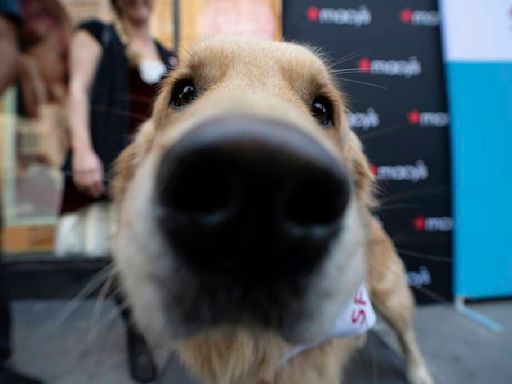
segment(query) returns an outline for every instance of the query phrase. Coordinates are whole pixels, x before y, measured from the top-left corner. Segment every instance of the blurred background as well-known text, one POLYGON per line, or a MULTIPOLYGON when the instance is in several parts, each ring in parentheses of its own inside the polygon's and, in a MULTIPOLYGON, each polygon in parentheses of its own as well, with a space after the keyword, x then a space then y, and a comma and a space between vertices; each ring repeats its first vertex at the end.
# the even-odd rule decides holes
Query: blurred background
MULTIPOLYGON (((149 23, 150 33, 169 55, 165 65, 170 71, 193 43, 210 36, 227 35, 300 42, 321 48, 337 73, 339 83, 349 100, 351 126, 362 140, 378 183, 380 207, 376 211, 406 264, 408 280, 420 305, 416 319, 420 343, 437 383, 512 383, 512 245, 511 205, 512 185, 508 164, 512 131, 512 0, 154 0, 149 23)), ((108 262, 107 252, 98 252, 93 245, 96 236, 86 229, 102 218, 92 211, 84 214, 65 209, 66 182, 74 170, 67 157, 76 139, 70 99, 73 68, 80 66, 80 55, 70 54, 76 28, 93 19, 105 25, 118 25, 122 17, 109 0, 17 0, 20 17, 15 20, 19 60, 16 76, 0 97, 0 180, 3 260, 14 316, 14 360, 17 366, 52 383, 129 383, 121 329, 114 304, 96 305, 105 282, 101 274, 108 262), (81 246, 62 245, 62 239, 71 237, 81 246)), ((366 348, 357 356, 348 378, 355 383, 404 383, 403 362, 390 331, 379 323, 366 348)), ((129 107, 114 103, 89 106, 88 113, 103 111, 112 115, 134 114, 134 96, 129 107)), ((171 383, 193 383, 176 361, 166 373, 171 383)), ((113 29, 123 44, 132 35, 127 26, 113 29)), ((109 176, 107 168, 101 183, 108 188, 109 176)), ((106 47, 103 37, 96 37, 99 46, 106 47)), ((98 63, 106 57, 99 49, 98 63)), ((131 0, 119 0, 128 7, 131 0)))

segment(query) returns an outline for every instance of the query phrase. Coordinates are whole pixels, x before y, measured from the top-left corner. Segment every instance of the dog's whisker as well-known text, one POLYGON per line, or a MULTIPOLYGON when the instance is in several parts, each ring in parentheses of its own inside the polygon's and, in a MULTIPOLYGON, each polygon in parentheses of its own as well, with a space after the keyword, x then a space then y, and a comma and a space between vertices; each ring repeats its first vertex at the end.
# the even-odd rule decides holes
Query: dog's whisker
POLYGON ((95 104, 91 105, 91 109, 98 111, 107 112, 124 116, 129 117, 133 117, 142 121, 145 121, 147 118, 147 116, 141 114, 137 114, 132 112, 128 112, 115 109, 100 105, 93 105, 95 104))
POLYGON ((384 203, 389 202, 398 201, 411 197, 415 197, 423 195, 434 194, 440 194, 445 192, 448 190, 448 186, 433 186, 435 187, 423 188, 412 191, 391 195, 381 199, 380 201, 384 203))
POLYGON ((23 345, 36 345, 36 339, 42 337, 52 329, 60 327, 71 315, 79 306, 82 300, 90 296, 105 280, 110 272, 111 265, 107 265, 94 275, 90 280, 73 298, 63 309, 52 318, 48 319, 47 323, 37 330, 33 335, 26 339, 23 345))
POLYGON ((332 73, 330 74, 338 75, 351 73, 355 73, 366 74, 366 72, 365 71, 358 68, 348 68, 344 69, 336 69, 329 71, 332 73))
MULTIPOLYGON (((81 345, 84 344, 84 350, 96 339, 100 332, 104 331, 113 320, 118 316, 120 311, 124 307, 118 305, 114 305, 114 307, 107 312, 102 319, 98 321, 99 322, 95 325, 93 330, 89 329, 83 337, 81 337, 81 345), (82 342, 87 341, 84 343, 82 342)), ((124 306, 125 309, 128 306, 124 306)))
POLYGON ((343 68, 332 68, 332 70, 336 72, 351 71, 360 71, 362 70, 358 67, 353 67, 345 68, 341 67, 343 68))
POLYGON ((99 320, 102 309, 105 302, 108 298, 116 294, 116 292, 120 289, 118 285, 113 292, 110 292, 114 278, 115 274, 112 270, 108 279, 103 285, 100 291, 93 307, 89 325, 89 332, 93 328, 94 324, 99 320))
POLYGON ((383 205, 379 205, 376 209, 375 207, 374 211, 381 211, 394 209, 407 208, 412 208, 421 206, 418 204, 407 204, 403 203, 405 204, 397 204, 383 205))
MULTIPOLYGON (((408 128, 408 125, 404 117, 404 120, 399 121, 387 122, 386 126, 381 126, 377 129, 372 130, 367 132, 358 131, 354 130, 358 135, 359 138, 364 141, 383 135, 385 135, 397 131, 408 128)), ((343 79, 339 80, 343 82, 343 79)))
POLYGON ((337 74, 341 73, 354 72, 359 72, 364 73, 360 68, 354 67, 356 68, 340 68, 334 69, 331 71, 337 74))
POLYGON ((359 135, 360 139, 364 141, 374 137, 379 136, 386 134, 403 129, 407 128, 408 127, 404 124, 398 124, 391 128, 382 128, 378 130, 375 130, 370 133, 363 134, 359 135))
POLYGON ((452 304, 452 300, 447 299, 432 291, 422 286, 414 285, 411 286, 411 287, 421 292, 435 301, 436 303, 441 304, 452 304))
POLYGON ((367 50, 359 50, 348 54, 335 61, 335 62, 330 65, 333 66, 338 66, 353 59, 361 56, 366 54, 369 51, 367 50))
POLYGON ((446 257, 431 255, 419 252, 407 250, 400 248, 396 248, 400 254, 402 254, 413 257, 418 258, 434 261, 450 263, 452 263, 452 259, 446 257))
MULTIPOLYGON (((97 335, 105 330, 116 317, 119 311, 117 308, 112 308, 106 315, 95 327, 96 329, 96 334, 91 338, 92 333, 88 332, 88 330, 83 328, 84 332, 73 336, 77 336, 72 342, 75 346, 79 346, 78 348, 74 348, 71 353, 65 364, 61 365, 57 372, 53 372, 55 378, 60 377, 64 378, 72 374, 76 367, 83 364, 87 356, 99 357, 97 352, 92 353, 92 349, 91 347, 97 339, 97 335), (87 354, 90 350, 91 354, 87 354)), ((37 349, 37 355, 33 357, 36 359, 40 357, 43 358, 46 353, 45 348, 37 349)), ((47 345, 45 338, 45 342, 41 342, 33 345, 47 345)), ((123 359, 125 357, 120 355, 119 359, 123 359)), ((108 360, 112 360, 110 356, 108 360)))
POLYGON ((110 263, 105 266, 97 272, 83 288, 74 296, 72 301, 80 300, 89 296, 98 288, 101 286, 110 275, 114 266, 110 263))
POLYGON ((343 77, 341 80, 341 82, 347 82, 359 84, 363 85, 367 85, 373 87, 385 90, 389 90, 389 88, 373 83, 350 79, 343 77))

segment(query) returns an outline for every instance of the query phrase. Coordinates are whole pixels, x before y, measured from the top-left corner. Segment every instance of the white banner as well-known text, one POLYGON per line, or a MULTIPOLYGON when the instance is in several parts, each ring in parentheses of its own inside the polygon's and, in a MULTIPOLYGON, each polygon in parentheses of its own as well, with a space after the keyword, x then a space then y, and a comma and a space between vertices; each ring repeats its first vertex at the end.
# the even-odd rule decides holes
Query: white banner
POLYGON ((445 51, 445 59, 449 61, 512 61, 512 0, 440 0, 440 9, 442 13, 443 35, 445 51))

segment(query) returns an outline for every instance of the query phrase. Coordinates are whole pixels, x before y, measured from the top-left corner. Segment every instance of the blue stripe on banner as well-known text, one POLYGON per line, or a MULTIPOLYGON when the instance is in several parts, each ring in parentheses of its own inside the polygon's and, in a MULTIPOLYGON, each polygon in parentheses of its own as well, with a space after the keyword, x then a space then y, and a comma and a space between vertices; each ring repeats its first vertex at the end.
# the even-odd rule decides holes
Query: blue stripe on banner
POLYGON ((454 236, 455 258, 455 294, 475 298, 493 297, 512 295, 512 63, 488 63, 448 62, 447 67, 447 82, 450 99, 451 131, 453 154, 454 211, 456 227, 454 236))

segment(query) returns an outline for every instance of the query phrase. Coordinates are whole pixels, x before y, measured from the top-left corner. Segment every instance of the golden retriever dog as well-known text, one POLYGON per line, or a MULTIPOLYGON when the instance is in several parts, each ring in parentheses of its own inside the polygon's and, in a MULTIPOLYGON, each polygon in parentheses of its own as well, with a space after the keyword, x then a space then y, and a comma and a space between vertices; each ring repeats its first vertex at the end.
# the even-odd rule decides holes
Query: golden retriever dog
POLYGON ((312 384, 340 384, 347 361, 358 344, 357 338, 328 338, 338 315, 365 278, 376 309, 398 334, 406 357, 409 382, 416 384, 433 383, 417 346, 412 326, 413 300, 405 280, 403 266, 388 236, 371 214, 373 179, 360 143, 347 124, 345 100, 323 60, 310 49, 294 44, 222 39, 213 39, 196 45, 164 84, 150 120, 144 124, 135 141, 119 156, 113 193, 118 213, 118 228, 113 247, 114 261, 137 322, 152 344, 171 348, 200 381, 209 384, 312 384), (297 345, 312 346, 293 357, 290 352, 297 345))

